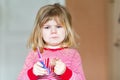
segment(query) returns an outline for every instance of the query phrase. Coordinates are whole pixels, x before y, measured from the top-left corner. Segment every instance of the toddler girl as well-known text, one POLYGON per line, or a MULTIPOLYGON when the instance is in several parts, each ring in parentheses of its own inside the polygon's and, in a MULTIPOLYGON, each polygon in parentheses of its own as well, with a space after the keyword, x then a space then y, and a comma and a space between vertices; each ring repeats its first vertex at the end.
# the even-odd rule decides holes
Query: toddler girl
POLYGON ((22 70, 19 75, 18 80, 85 80, 84 72, 83 71, 81 59, 79 53, 75 48, 76 43, 75 43, 73 31, 71 23, 71 16, 70 14, 65 7, 57 3, 56 3, 52 5, 47 5, 41 8, 40 9, 36 17, 35 26, 33 31, 28 42, 28 46, 31 47, 32 47, 32 49, 29 53, 25 61, 24 66, 22 70))

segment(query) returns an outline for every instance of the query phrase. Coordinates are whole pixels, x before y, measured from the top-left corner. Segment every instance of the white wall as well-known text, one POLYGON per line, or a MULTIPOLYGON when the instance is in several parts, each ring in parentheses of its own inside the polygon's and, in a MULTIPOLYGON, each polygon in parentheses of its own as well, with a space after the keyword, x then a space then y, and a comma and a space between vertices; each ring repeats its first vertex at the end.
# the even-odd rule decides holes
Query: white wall
POLYGON ((120 16, 120 0, 113 0, 109 5, 109 9, 108 7, 109 11, 108 10, 109 14, 108 12, 109 16, 109 28, 108 32, 109 36, 108 41, 109 39, 109 46, 108 44, 109 50, 109 67, 108 65, 109 69, 109 80, 120 80, 120 24, 118 20, 119 20, 120 16))
POLYGON ((16 80, 19 73, 23 66, 24 61, 28 53, 28 51, 26 47, 26 43, 28 38, 29 38, 30 33, 33 27, 35 17, 37 12, 40 7, 46 4, 57 2, 59 2, 64 5, 65 5, 65 0, 0 0, 0 80, 16 80))

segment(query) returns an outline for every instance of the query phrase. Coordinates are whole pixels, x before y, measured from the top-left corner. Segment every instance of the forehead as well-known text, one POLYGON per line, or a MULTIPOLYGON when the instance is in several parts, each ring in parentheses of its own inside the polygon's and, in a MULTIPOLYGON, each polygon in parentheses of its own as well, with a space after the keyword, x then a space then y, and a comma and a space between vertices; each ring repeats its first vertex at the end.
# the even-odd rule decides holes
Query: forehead
POLYGON ((62 25, 62 22, 57 18, 53 18, 49 20, 43 25, 62 25))
POLYGON ((47 24, 54 24, 59 25, 63 25, 63 21, 61 21, 61 19, 57 17, 52 17, 50 18, 46 21, 44 25, 47 24))

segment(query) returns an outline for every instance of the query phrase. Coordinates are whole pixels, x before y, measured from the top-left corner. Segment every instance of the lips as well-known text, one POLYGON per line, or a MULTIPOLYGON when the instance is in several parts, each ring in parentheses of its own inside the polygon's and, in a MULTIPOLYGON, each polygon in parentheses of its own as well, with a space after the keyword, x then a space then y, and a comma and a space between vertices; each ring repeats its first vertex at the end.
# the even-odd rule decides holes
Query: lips
POLYGON ((53 38, 59 38, 56 36, 52 36, 54 37, 50 37, 53 38))

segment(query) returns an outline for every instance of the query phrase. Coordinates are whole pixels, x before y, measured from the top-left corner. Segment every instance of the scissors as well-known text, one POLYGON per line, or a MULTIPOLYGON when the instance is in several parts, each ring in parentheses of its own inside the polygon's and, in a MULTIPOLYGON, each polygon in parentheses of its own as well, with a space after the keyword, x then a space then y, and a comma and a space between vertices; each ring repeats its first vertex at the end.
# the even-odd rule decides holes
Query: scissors
POLYGON ((43 66, 41 67, 47 70, 48 72, 49 75, 50 73, 50 69, 46 67, 46 66, 42 59, 42 56, 40 52, 39 48, 37 48, 37 51, 40 62, 43 66))

